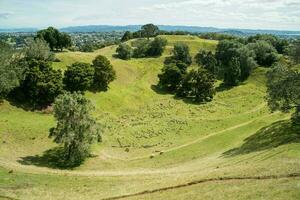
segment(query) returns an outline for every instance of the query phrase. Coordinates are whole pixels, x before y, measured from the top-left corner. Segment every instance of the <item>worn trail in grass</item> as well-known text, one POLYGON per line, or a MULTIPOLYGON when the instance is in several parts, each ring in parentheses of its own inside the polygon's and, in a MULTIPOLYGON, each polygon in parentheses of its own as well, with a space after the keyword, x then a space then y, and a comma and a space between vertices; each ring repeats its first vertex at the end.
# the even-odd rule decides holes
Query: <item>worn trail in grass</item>
MULTIPOLYGON (((12 105, 6 101, 0 107, 0 167, 0 195, 13 198, 24 199, 98 199, 137 193, 189 183, 198 180, 214 179, 230 177, 253 177, 285 175, 299 173, 300 159, 300 129, 292 125, 289 119, 289 114, 270 113, 265 102, 265 74, 267 69, 258 67, 244 84, 230 89, 219 88, 214 100, 206 104, 196 104, 186 99, 178 99, 157 89, 157 76, 163 65, 164 58, 171 53, 172 45, 178 42, 184 42, 190 46, 193 56, 200 48, 214 51, 217 41, 203 40, 193 36, 162 36, 168 39, 168 45, 163 57, 157 58, 133 59, 129 61, 120 60, 113 57, 116 46, 107 47, 92 53, 68 52, 58 53, 57 56, 62 62, 52 63, 55 68, 65 70, 66 66, 78 61, 91 62, 96 55, 101 54, 109 57, 117 73, 117 79, 112 83, 108 92, 95 94, 87 92, 86 96, 94 103, 96 108, 93 114, 104 127, 103 143, 93 146, 93 157, 88 159, 82 166, 72 170, 61 170, 56 167, 53 155, 44 153, 57 146, 48 138, 48 130, 56 124, 51 113, 26 111, 17 105, 12 105)), ((214 192, 216 200, 223 196, 237 199, 262 198, 283 199, 284 195, 289 199, 296 199, 299 189, 299 178, 276 180, 242 180, 223 183, 208 182, 198 185, 134 197, 128 199, 187 199, 210 198, 214 192), (255 189, 259 193, 252 193, 255 189), (241 190, 244 195, 238 194, 241 190)))

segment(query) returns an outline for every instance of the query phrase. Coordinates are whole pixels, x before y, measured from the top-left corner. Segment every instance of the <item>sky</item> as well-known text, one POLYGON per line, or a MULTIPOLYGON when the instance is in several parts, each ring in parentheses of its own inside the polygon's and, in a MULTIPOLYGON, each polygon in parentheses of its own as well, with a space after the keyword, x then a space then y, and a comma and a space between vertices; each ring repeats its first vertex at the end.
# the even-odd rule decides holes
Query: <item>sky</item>
POLYGON ((152 23, 162 25, 178 25, 210 27, 227 28, 273 29, 282 30, 296 30, 300 31, 300 0, 0 0, 0 28, 25 28, 29 27, 42 28, 53 26, 60 28, 69 26, 86 25, 128 25, 152 23))

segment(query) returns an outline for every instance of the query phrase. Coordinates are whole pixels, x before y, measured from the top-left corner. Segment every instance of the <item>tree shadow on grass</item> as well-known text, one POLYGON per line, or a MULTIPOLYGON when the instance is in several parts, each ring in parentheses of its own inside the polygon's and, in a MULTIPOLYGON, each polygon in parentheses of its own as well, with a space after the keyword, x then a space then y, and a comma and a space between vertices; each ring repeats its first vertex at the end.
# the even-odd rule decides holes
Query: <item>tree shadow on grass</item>
POLYGON ((151 85, 151 89, 158 94, 163 95, 174 94, 174 92, 168 90, 158 86, 159 85, 151 85))
POLYGON ((261 129, 253 135, 245 139, 243 144, 239 147, 230 150, 223 153, 223 156, 228 157, 240 155, 269 149, 278 147, 282 145, 293 143, 300 143, 300 126, 295 125, 289 120, 283 120, 274 123, 269 126, 265 127, 261 129))
POLYGON ((20 164, 25 165, 33 165, 41 167, 46 167, 56 169, 72 169, 75 167, 79 166, 81 163, 82 162, 74 163, 70 164, 65 161, 62 156, 64 153, 64 149, 61 147, 56 147, 54 148, 53 148, 44 152, 43 155, 39 155, 22 157, 18 161, 20 164))

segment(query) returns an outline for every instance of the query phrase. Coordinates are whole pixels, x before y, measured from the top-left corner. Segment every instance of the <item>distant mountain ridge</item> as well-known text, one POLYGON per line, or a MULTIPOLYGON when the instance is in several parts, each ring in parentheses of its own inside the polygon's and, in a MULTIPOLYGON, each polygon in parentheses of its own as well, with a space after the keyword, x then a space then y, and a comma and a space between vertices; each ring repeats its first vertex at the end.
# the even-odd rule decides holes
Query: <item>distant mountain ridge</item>
MULTIPOLYGON (((300 31, 296 31, 274 30, 269 30, 249 29, 227 28, 204 27, 194 26, 183 26, 161 25, 157 25, 161 30, 170 31, 185 31, 193 33, 205 33, 209 32, 226 33, 236 35, 242 35, 265 34, 270 34, 288 36, 300 36, 300 31)), ((135 31, 140 30, 142 25, 128 25, 124 26, 104 25, 88 25, 84 26, 73 26, 61 28, 60 31, 72 33, 70 32, 80 32, 84 33, 95 32, 110 32, 114 31, 118 32, 131 31, 135 31)), ((36 28, 18 28, 14 29, 0 29, 0 32, 35 32, 39 30, 36 28)))

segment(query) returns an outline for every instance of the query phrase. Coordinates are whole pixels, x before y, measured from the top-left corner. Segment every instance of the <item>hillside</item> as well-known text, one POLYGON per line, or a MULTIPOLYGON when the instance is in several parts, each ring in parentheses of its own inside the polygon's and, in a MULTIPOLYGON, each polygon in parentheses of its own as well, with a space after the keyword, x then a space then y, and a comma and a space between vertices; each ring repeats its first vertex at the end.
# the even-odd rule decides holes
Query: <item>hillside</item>
POLYGON ((55 163, 55 144, 48 137, 49 129, 55 125, 54 117, 45 111, 31 112, 6 101, 0 105, 0 199, 107 199, 120 196, 125 199, 296 199, 300 197, 300 145, 299 130, 293 127, 289 119, 291 115, 278 112, 270 113, 265 100, 265 78, 266 68, 258 67, 245 83, 231 89, 217 88, 217 93, 213 101, 206 104, 196 104, 185 99, 178 99, 157 89, 157 76, 163 65, 164 58, 170 54, 174 43, 183 42, 189 45, 193 57, 200 49, 215 50, 217 41, 199 39, 193 36, 162 36, 168 40, 168 45, 163 56, 159 58, 132 59, 128 61, 113 58, 117 46, 110 46, 92 53, 70 52, 57 53, 56 57, 62 61, 53 63, 54 68, 63 70, 69 65, 76 61, 91 62, 95 56, 100 54, 109 58, 117 73, 117 79, 112 83, 108 92, 102 93, 87 93, 86 95, 96 107, 93 114, 103 126, 103 143, 93 146, 93 157, 88 159, 82 166, 71 170, 60 170, 55 163))

